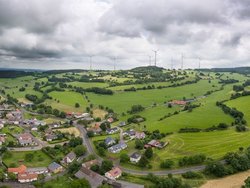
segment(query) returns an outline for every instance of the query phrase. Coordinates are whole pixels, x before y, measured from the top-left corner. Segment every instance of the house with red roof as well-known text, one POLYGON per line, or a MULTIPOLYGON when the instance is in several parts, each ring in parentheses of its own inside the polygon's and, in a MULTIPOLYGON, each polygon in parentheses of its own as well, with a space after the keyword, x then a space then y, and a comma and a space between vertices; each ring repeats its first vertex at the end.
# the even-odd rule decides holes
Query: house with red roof
POLYGON ((107 179, 115 180, 121 176, 122 174, 122 172, 120 168, 116 167, 115 167, 109 171, 105 173, 105 177, 109 178, 107 179))
POLYGON ((27 168, 25 165, 22 165, 16 168, 8 168, 8 173, 15 173, 13 174, 25 173, 27 168))
POLYGON ((19 173, 18 176, 18 181, 21 183, 26 183, 36 181, 38 178, 38 174, 34 173, 19 173))

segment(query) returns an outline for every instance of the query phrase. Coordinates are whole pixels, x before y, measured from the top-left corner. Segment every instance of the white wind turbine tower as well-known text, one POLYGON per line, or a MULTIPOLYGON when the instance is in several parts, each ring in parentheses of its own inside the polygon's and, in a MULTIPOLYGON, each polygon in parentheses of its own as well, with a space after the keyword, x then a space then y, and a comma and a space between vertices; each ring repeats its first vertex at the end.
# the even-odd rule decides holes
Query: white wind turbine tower
POLYGON ((157 64, 157 58, 156 60, 157 56, 157 52, 160 50, 151 50, 154 52, 155 56, 155 63, 154 61, 156 67, 157 64))
POLYGON ((89 55, 89 60, 90 72, 92 69, 92 59, 93 55, 89 55))
POLYGON ((183 70, 184 66, 184 56, 182 52, 181 57, 181 70, 183 70))

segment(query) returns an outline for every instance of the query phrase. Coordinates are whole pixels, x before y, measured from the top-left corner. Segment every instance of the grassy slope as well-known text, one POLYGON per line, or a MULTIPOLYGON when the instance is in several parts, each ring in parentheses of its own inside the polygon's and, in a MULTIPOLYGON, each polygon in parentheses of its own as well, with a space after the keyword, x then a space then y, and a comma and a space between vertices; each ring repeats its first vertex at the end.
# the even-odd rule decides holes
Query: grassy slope
POLYGON ((226 105, 230 106, 228 107, 233 107, 244 113, 245 118, 248 123, 249 126, 250 124, 250 107, 249 109, 250 103, 250 96, 245 96, 247 97, 241 97, 237 99, 233 100, 227 102, 226 105))
POLYGON ((211 84, 209 84, 207 80, 204 80, 200 81, 196 84, 192 84, 174 88, 158 89, 141 91, 133 92, 125 92, 115 93, 115 94, 111 96, 99 95, 91 93, 87 93, 91 102, 92 103, 96 105, 102 104, 101 105, 110 107, 118 113, 126 112, 126 111, 130 109, 132 105, 136 104, 140 104, 146 107, 152 105, 154 102, 159 103, 173 99, 182 99, 183 97, 190 98, 194 96, 200 96, 204 94, 208 91, 214 89, 211 84))
POLYGON ((61 92, 54 91, 48 94, 52 97, 54 98, 51 100, 46 100, 46 103, 54 108, 67 112, 83 112, 87 105, 87 101, 85 100, 81 94, 74 92, 67 91, 61 92), (75 103, 77 103, 77 101, 80 105, 80 108, 75 108, 75 103), (55 99, 60 101, 59 103, 54 100, 55 99))

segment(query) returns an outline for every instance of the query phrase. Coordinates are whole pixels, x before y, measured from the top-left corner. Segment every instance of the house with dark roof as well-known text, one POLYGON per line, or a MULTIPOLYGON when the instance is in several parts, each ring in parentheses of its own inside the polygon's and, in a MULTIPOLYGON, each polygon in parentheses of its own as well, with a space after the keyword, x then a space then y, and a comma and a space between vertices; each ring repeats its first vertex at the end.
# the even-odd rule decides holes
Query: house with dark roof
POLYGON ((63 171, 63 167, 59 164, 55 162, 51 163, 48 167, 49 172, 54 173, 58 173, 63 171))
POLYGON ((123 131, 123 136, 127 136, 131 138, 129 139, 134 139, 136 133, 133 129, 129 129, 131 130, 128 130, 124 132, 123 131))
POLYGON ((72 151, 69 153, 63 158, 62 163, 69 164, 73 162, 76 158, 76 154, 72 151))
POLYGON ((118 143, 120 144, 117 144, 108 148, 108 151, 112 153, 118 153, 122 150, 126 149, 127 148, 127 144, 123 143, 118 143))
POLYGON ((137 152, 133 153, 130 157, 130 162, 134 163, 138 163, 141 158, 141 154, 140 154, 137 152))
POLYGON ((126 126, 126 122, 120 122, 118 126, 121 127, 126 126))
POLYGON ((49 133, 45 135, 45 138, 47 142, 50 142, 57 139, 58 138, 56 134, 52 133, 49 133))
POLYGON ((110 128, 106 130, 106 133, 109 134, 113 134, 119 132, 119 131, 118 127, 112 127, 114 128, 110 128))
POLYGON ((106 178, 91 170, 87 168, 83 167, 81 167, 81 168, 76 174, 75 172, 75 177, 79 178, 77 179, 81 179, 85 178, 90 184, 92 188, 96 188, 101 185, 102 185, 102 184, 106 179, 106 178))
POLYGON ((104 141, 106 145, 106 146, 110 146, 115 144, 116 143, 115 139, 114 139, 111 137, 107 137, 104 141))
POLYGON ((156 140, 151 140, 150 142, 144 145, 144 148, 153 147, 161 149, 167 145, 168 145, 168 142, 163 142, 156 140))

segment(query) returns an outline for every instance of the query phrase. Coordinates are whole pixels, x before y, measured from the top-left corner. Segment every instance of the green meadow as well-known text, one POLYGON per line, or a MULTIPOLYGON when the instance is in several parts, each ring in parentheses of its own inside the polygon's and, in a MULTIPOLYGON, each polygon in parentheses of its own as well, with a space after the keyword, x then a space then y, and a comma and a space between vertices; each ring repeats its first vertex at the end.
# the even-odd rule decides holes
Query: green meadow
POLYGON ((49 93, 49 95, 54 99, 50 100, 46 100, 44 104, 51 105, 53 109, 54 108, 58 109, 62 111, 69 112, 83 112, 87 106, 87 102, 83 95, 82 95, 79 93, 74 92, 70 91, 58 92, 60 91, 54 91, 49 93), (75 108, 75 103, 79 103, 80 105, 80 107, 79 108, 75 108))
POLYGON ((161 104, 166 101, 174 99, 183 99, 183 97, 189 98, 196 97, 204 95, 208 91, 213 90, 219 87, 219 85, 214 85, 217 87, 211 87, 215 84, 210 83, 206 80, 202 80, 195 84, 186 85, 178 87, 174 87, 162 89, 145 90, 141 91, 131 92, 120 92, 110 96, 100 95, 91 93, 87 93, 91 103, 95 105, 102 105, 108 107, 112 109, 116 112, 120 114, 123 112, 127 112, 131 107, 132 105, 137 104, 143 105, 144 107, 148 107, 154 103, 161 104))
POLYGON ((250 96, 245 96, 247 97, 242 97, 226 102, 226 104, 232 108, 235 108, 244 113, 245 118, 249 126, 250 124, 250 96))

